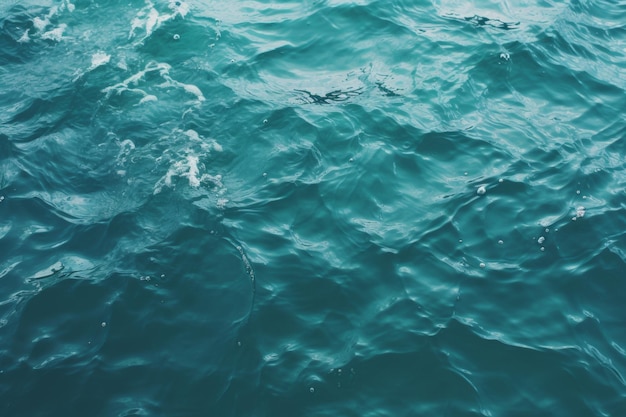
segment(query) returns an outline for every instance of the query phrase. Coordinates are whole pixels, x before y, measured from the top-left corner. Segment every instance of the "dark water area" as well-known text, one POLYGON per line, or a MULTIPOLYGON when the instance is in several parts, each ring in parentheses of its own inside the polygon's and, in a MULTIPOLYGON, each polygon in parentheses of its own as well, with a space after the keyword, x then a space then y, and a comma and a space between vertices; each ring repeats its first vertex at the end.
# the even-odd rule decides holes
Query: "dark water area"
POLYGON ((625 416, 626 404, 626 12, 625 1, 384 1, 305 0, 300 2, 126 0, 4 0, 0 8, 0 416, 625 416))

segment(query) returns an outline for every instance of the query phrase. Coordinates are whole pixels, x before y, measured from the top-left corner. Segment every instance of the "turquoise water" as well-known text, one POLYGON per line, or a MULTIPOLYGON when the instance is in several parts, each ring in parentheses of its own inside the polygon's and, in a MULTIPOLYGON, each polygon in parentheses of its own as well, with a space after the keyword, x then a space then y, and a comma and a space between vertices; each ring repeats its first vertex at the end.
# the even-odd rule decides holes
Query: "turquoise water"
POLYGON ((626 4, 623 0, 427 1, 308 0, 284 1, 2 0, 0 8, 0 416, 625 416, 626 412, 626 4))

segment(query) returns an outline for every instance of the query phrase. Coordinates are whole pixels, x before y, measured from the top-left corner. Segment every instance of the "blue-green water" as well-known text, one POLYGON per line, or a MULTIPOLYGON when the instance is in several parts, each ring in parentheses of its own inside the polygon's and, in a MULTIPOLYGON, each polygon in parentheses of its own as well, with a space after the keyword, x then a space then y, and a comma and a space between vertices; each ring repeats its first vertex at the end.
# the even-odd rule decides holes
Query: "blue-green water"
POLYGON ((323 0, 281 1, 3 0, 0 4, 0 416, 625 416, 626 412, 626 1, 621 0, 425 1, 323 0))

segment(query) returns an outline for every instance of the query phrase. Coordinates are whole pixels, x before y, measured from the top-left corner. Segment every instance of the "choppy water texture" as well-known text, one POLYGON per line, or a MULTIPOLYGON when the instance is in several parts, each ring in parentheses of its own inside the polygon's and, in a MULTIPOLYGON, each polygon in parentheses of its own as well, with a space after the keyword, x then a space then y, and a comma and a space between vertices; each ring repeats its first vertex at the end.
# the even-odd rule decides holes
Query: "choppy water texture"
POLYGON ((0 3, 0 416, 626 416, 626 4, 623 0, 427 1, 389 0, 218 1, 114 0, 5 0, 0 3))

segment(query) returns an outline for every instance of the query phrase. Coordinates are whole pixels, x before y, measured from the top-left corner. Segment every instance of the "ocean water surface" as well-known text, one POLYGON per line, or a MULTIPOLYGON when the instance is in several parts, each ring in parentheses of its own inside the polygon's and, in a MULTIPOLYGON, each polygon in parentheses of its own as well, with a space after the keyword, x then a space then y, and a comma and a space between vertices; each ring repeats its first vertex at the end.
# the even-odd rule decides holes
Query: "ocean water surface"
POLYGON ((0 416, 360 416, 626 416, 626 2, 622 0, 530 0, 516 1, 388 0, 214 1, 186 0, 3 0, 0 4, 0 416))

